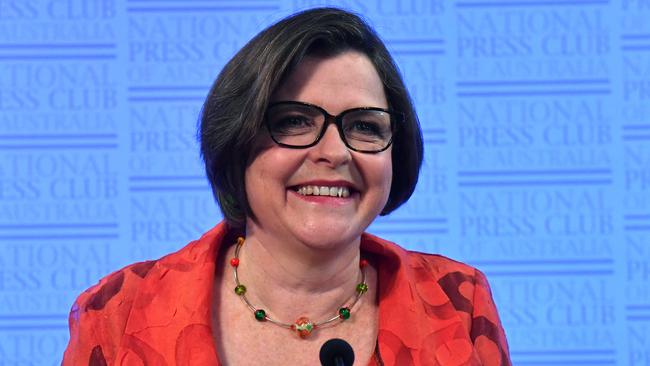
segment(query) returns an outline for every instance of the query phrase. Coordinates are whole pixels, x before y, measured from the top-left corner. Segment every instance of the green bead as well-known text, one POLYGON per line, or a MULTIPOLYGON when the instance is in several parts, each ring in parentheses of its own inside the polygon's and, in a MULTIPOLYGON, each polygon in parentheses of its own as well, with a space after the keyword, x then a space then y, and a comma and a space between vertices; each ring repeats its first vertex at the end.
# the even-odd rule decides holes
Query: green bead
POLYGON ((338 314, 339 312, 339 317, 344 320, 349 319, 351 314, 350 311, 350 309, 346 307, 343 307, 339 309, 338 314))
POLYGON ((240 284, 241 285, 237 285, 234 290, 236 294, 240 296, 245 294, 246 292, 246 288, 245 286, 240 284))
POLYGON ((361 294, 365 293, 368 289, 368 285, 364 283, 359 283, 356 287, 356 291, 360 294, 361 294))
POLYGON ((257 321, 262 321, 266 320, 266 314, 264 310, 262 309, 257 309, 254 314, 257 321))

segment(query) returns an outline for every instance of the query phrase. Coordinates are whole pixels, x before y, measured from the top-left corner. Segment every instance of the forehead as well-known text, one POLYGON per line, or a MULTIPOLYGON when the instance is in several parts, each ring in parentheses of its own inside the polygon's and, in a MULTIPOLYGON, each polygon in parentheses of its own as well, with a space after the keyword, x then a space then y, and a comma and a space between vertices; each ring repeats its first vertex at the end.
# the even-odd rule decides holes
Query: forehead
POLYGON ((281 83, 272 96, 271 102, 292 100, 305 102, 321 106, 331 113, 338 113, 346 109, 363 106, 381 107, 386 108, 387 104, 383 84, 373 64, 365 54, 355 51, 348 51, 331 57, 323 57, 307 56, 296 67, 281 83))

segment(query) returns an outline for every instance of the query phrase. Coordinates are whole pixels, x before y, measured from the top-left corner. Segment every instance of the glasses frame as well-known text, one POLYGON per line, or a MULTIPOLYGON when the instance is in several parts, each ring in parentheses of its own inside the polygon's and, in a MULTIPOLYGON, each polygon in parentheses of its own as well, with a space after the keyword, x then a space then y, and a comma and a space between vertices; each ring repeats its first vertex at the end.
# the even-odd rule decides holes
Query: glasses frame
POLYGON ((376 107, 358 107, 345 110, 337 115, 332 115, 320 106, 304 102, 296 101, 280 101, 272 103, 268 106, 267 111, 271 108, 278 105, 296 105, 310 107, 320 111, 325 118, 321 129, 316 138, 312 143, 305 145, 291 145, 279 142, 272 133, 268 115, 265 115, 265 124, 272 139, 277 145, 288 148, 299 149, 305 149, 317 145, 324 135, 330 123, 335 124, 340 137, 347 148, 353 151, 364 153, 378 153, 384 151, 392 145, 394 136, 398 128, 398 124, 403 121, 404 117, 402 112, 376 107), (378 111, 387 113, 390 117, 390 123, 391 137, 386 146, 379 150, 363 150, 352 147, 347 140, 343 131, 343 119, 346 114, 358 111, 378 111))

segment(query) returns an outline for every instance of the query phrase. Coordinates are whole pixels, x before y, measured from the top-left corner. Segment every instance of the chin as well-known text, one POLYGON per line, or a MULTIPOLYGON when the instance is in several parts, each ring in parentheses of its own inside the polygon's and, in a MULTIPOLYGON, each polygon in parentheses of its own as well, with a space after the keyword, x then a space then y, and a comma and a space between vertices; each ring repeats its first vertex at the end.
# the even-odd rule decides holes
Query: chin
POLYGON ((342 245, 347 245, 358 239, 364 230, 364 228, 350 226, 350 223, 330 222, 325 222, 312 225, 305 225, 303 230, 301 230, 294 235, 306 245, 315 249, 320 249, 325 250, 338 248, 342 245))

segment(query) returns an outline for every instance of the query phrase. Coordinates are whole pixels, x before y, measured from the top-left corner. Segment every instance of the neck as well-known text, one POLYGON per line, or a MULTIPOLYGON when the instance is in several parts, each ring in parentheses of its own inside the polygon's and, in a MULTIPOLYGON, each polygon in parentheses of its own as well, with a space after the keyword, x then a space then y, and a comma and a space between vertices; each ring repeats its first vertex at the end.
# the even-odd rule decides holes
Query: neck
POLYGON ((246 241, 240 251, 240 263, 238 270, 240 282, 248 287, 247 295, 251 302, 284 321, 293 322, 297 316, 304 315, 319 319, 329 317, 355 294, 355 287, 362 277, 359 267, 360 252, 359 250, 360 240, 358 239, 351 243, 342 243, 329 246, 325 249, 311 247, 297 241, 285 240, 276 240, 271 236, 255 230, 248 230, 246 241))

